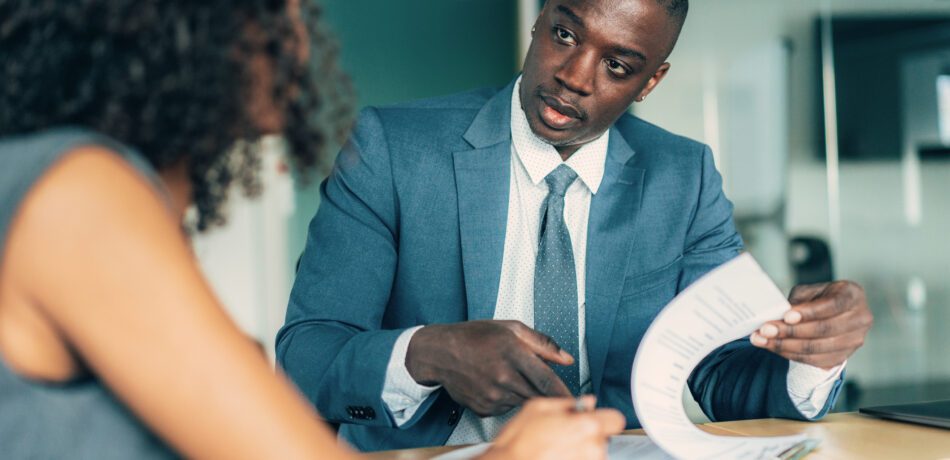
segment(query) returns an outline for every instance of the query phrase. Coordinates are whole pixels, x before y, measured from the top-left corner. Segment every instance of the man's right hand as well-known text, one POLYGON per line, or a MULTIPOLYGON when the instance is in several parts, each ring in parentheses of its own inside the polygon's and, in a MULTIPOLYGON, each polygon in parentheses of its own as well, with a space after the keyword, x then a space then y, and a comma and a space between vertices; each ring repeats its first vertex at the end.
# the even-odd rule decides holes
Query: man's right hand
POLYGON ((517 321, 486 320, 442 325, 432 325, 421 328, 413 336, 409 344, 405 363, 410 375, 419 383, 425 385, 442 385, 453 399, 483 417, 502 414, 534 397, 571 397, 570 391, 545 361, 561 365, 572 365, 575 359, 562 349, 551 339, 517 321))

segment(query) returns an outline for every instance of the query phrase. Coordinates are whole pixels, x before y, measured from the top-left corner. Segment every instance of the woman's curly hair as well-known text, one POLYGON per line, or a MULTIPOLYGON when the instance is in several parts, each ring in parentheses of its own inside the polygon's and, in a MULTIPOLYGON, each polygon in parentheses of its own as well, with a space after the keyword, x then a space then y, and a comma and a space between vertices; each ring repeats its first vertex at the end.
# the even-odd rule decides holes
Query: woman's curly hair
POLYGON ((271 102, 278 112, 292 165, 302 173, 320 164, 329 142, 340 140, 348 130, 351 117, 349 84, 336 65, 336 46, 318 22, 319 9, 312 4, 300 11, 310 39, 306 42, 287 0, 0 0, 0 136, 31 132, 62 125, 84 126, 138 149, 158 171, 187 160, 199 231, 224 221, 223 205, 232 182, 237 181, 250 196, 258 192, 259 140, 265 134, 252 108, 255 92, 261 93, 261 81, 270 82, 271 102), (263 59, 270 69, 254 69, 251 63, 263 59))

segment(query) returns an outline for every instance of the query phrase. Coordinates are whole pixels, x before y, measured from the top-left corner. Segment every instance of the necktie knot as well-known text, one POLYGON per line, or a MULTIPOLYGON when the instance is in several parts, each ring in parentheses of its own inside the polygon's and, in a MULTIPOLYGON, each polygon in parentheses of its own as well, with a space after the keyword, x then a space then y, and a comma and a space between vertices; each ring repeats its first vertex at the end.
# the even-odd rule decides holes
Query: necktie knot
POLYGON ((545 180, 548 185, 549 193, 557 195, 561 197, 565 195, 567 189, 574 181, 577 177, 577 173, 568 166, 564 164, 561 164, 553 171, 546 176, 545 180))

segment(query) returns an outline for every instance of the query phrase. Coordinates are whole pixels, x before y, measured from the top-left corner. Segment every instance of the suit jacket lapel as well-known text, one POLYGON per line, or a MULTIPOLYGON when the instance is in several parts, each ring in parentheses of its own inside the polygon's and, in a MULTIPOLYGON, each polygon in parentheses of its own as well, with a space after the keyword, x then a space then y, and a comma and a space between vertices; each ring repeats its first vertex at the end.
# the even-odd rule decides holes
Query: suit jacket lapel
POLYGON ((454 152, 453 156, 458 200, 459 224, 468 315, 469 320, 492 319, 494 312, 502 266, 507 219, 510 184, 511 141, 510 134, 510 113, 512 82, 486 103, 476 116, 463 137, 474 149, 454 152))
POLYGON ((634 151, 616 128, 612 127, 610 133, 607 158, 603 181, 598 193, 592 198, 588 226, 588 239, 586 261, 586 336, 591 377, 595 394, 599 392, 607 353, 631 249, 633 245, 632 236, 639 212, 645 170, 632 167, 634 151))

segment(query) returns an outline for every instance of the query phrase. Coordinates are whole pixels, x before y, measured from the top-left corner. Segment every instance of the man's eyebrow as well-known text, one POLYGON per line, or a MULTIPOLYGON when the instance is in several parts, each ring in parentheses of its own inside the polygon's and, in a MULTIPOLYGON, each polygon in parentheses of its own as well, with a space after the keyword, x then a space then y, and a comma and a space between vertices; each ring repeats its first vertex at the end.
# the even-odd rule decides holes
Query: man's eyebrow
MULTIPOLYGON (((613 52, 621 56, 628 57, 644 61, 648 60, 646 56, 641 52, 633 49, 619 46, 613 47, 613 52)), ((571 9, 564 5, 559 5, 554 9, 558 12, 568 17, 573 22, 582 27, 585 27, 583 20, 571 9)))
POLYGON ((632 58, 644 61, 647 61, 647 57, 642 53, 638 51, 631 49, 623 47, 614 47, 613 50, 618 55, 632 58))
POLYGON ((563 5, 558 5, 555 10, 559 12, 566 16, 579 26, 584 27, 583 20, 575 13, 569 8, 563 5))

